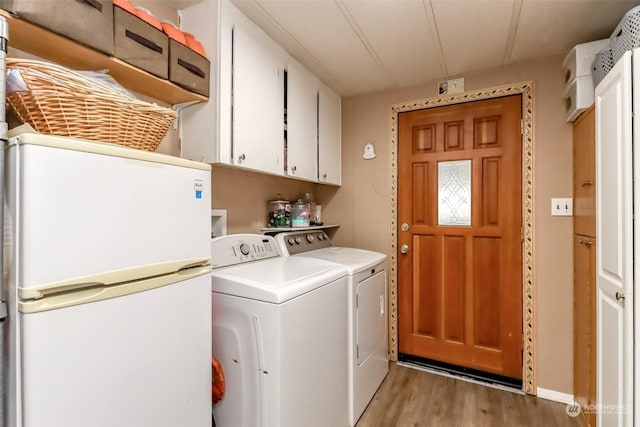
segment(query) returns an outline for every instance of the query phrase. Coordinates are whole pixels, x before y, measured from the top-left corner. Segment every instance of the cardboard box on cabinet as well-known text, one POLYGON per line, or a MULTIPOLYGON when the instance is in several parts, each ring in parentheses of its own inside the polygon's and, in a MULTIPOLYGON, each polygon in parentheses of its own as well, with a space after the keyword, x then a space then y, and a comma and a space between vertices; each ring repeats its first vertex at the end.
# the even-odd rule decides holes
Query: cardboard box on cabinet
POLYGON ((169 43, 169 80, 188 90, 209 97, 210 64, 209 60, 188 47, 170 38, 169 43))
POLYGON ((169 66, 169 38, 164 32, 134 15, 118 7, 113 7, 114 19, 113 35, 115 44, 114 49, 114 56, 130 64, 138 67, 161 78, 167 79, 169 66))
POLYGON ((113 25, 113 5, 112 0, 0 0, 0 7, 24 20, 45 28, 110 55, 114 54, 113 25))

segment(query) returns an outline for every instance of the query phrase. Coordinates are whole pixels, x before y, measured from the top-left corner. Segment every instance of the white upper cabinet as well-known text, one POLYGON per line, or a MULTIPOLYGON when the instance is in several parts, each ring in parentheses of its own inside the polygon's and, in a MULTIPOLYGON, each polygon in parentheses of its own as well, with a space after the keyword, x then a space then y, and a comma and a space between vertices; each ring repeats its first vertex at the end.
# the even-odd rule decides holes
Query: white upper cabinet
POLYGON ((212 59, 212 77, 209 101, 183 110, 181 114, 181 144, 183 157, 210 163, 219 163, 247 168, 262 172, 322 183, 340 185, 340 97, 319 82, 317 78, 291 57, 278 45, 227 0, 200 2, 181 11, 182 26, 197 34, 212 59))
POLYGON ((341 185, 341 98, 335 92, 321 84, 318 96, 318 159, 319 171, 318 182, 337 185, 341 185))
POLYGON ((232 106, 232 162, 237 165, 275 174, 282 174, 284 170, 284 60, 286 56, 285 51, 253 25, 238 22, 232 29, 232 66, 233 78, 232 89, 233 93, 232 106))
POLYGON ((287 141, 286 145, 287 167, 286 175, 293 177, 313 181, 318 179, 318 133, 317 128, 318 106, 318 89, 317 78, 295 60, 289 58, 287 70, 287 141))
POLYGON ((194 5, 180 12, 183 29, 187 28, 197 36, 211 60, 210 98, 208 102, 191 106, 181 111, 180 116, 181 148, 181 156, 188 159, 211 163, 220 163, 231 164, 230 123, 231 44, 230 39, 231 31, 223 31, 224 24, 229 26, 228 19, 224 19, 221 10, 226 4, 216 1, 206 1, 194 5), (228 123, 225 129, 223 123, 228 123))

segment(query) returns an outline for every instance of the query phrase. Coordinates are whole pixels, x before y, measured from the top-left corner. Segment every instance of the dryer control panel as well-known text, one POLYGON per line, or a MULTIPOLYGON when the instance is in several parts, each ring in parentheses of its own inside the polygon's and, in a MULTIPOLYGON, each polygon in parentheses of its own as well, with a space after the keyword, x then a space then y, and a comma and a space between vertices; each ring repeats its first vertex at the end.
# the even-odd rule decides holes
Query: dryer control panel
POLYGON ((281 251, 285 255, 294 255, 313 250, 331 247, 332 244, 328 236, 325 232, 320 230, 321 231, 301 231, 280 233, 274 236, 281 251))
POLYGON ((277 246, 273 237, 269 236, 253 234, 236 234, 234 235, 227 235, 212 239, 211 244, 212 268, 218 268, 280 256, 277 246))

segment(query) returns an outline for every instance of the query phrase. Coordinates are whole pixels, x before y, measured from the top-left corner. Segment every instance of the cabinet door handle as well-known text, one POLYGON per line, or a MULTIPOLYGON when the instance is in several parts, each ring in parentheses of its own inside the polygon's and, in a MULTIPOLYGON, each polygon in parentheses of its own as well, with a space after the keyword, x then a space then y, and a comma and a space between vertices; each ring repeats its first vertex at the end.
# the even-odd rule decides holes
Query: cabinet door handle
POLYGON ((327 175, 325 172, 322 176, 322 177, 325 181, 327 179, 327 175))
POLYGON ((590 247, 592 244, 592 242, 588 240, 580 239, 579 244, 584 245, 588 247, 590 247))
POLYGON ((586 181, 582 181, 580 185, 583 187, 588 187, 592 185, 594 183, 590 180, 584 180, 586 181))
POLYGON ((297 168, 296 166, 292 166, 291 170, 294 175, 295 173, 297 169, 297 168))
POLYGON ((246 155, 245 154, 241 154, 238 158, 239 161, 244 161, 246 159, 246 155))

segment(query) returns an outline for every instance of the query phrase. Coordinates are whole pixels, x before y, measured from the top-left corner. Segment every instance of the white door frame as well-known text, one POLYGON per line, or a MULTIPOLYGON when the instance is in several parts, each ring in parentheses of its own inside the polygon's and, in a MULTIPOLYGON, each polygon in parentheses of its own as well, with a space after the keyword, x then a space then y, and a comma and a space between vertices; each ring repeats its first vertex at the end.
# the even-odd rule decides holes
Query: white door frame
POLYGON ((534 241, 533 237, 534 223, 533 171, 534 128, 534 81, 530 81, 510 85, 397 104, 390 106, 390 216, 391 220, 389 262, 389 347, 391 360, 396 361, 398 356, 397 301, 397 195, 398 162, 397 158, 398 148, 398 113, 514 95, 522 95, 523 138, 522 157, 522 209, 523 231, 523 341, 523 391, 528 394, 536 394, 534 330, 535 321, 534 316, 535 297, 533 260, 534 256, 534 241))

